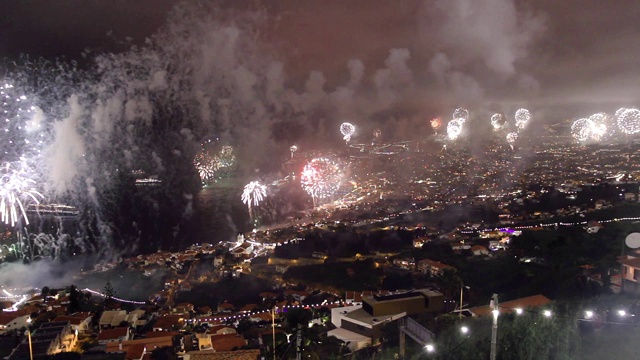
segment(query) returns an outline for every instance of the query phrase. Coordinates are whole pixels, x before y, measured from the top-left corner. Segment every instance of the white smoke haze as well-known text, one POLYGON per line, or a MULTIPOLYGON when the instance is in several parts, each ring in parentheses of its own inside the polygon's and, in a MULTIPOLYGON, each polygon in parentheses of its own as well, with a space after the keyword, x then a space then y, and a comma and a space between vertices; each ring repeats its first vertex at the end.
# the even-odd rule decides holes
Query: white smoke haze
MULTIPOLYGON (((496 112, 503 113, 511 123, 516 109, 528 106, 526 98, 518 99, 520 93, 527 95, 542 92, 544 84, 522 66, 536 41, 545 31, 544 17, 520 7, 512 0, 438 0, 424 5, 420 30, 431 39, 421 46, 393 45, 375 62, 351 57, 343 62, 344 77, 337 81, 323 69, 316 69, 291 79, 285 61, 287 54, 274 54, 263 33, 268 15, 264 12, 241 12, 221 9, 205 2, 186 2, 178 4, 165 25, 144 44, 120 53, 100 53, 94 60, 94 65, 68 96, 43 109, 37 116, 52 132, 45 157, 48 171, 42 183, 53 191, 47 197, 77 204, 89 213, 84 231, 90 234, 93 248, 117 251, 116 240, 129 233, 138 236, 114 215, 119 203, 132 196, 128 181, 135 170, 162 181, 162 200, 145 198, 143 202, 156 217, 165 207, 174 209, 174 218, 165 225, 171 229, 157 227, 154 234, 177 234, 196 207, 194 195, 199 184, 192 162, 204 139, 219 139, 219 144, 232 146, 237 157, 239 177, 277 170, 292 143, 326 143, 326 147, 341 142, 337 125, 347 120, 358 128, 354 141, 370 140, 372 128, 383 128, 383 137, 402 139, 431 134, 427 120, 440 114, 445 124, 456 107, 468 107, 472 115, 463 133, 476 135, 475 127, 490 134, 489 117, 496 112), (506 102, 496 96, 500 91, 511 93, 506 102)), ((533 108, 534 122, 539 113, 533 108)))
POLYGON ((546 30, 545 19, 542 15, 533 13, 517 6, 514 0, 480 0, 476 1, 460 0, 438 0, 433 7, 428 4, 423 26, 437 51, 431 59, 429 68, 442 87, 451 91, 454 99, 468 104, 481 105, 488 95, 487 87, 494 90, 505 86, 510 79, 517 78, 519 87, 529 92, 539 89, 539 83, 529 74, 520 74, 518 66, 520 61, 525 59, 530 54, 531 48, 546 30), (431 38, 432 34, 436 34, 435 39, 431 38))

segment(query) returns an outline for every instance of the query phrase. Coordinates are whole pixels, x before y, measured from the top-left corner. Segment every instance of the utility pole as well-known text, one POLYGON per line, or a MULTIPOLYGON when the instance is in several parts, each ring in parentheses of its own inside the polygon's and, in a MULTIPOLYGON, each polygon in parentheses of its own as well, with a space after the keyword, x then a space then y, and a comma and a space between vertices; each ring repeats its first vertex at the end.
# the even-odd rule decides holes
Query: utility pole
POLYGON ((299 322, 297 325, 296 342, 296 360, 301 360, 302 352, 302 326, 299 322))
POLYGON ((275 305, 272 309, 272 338, 273 356, 273 360, 276 360, 276 347, 275 328, 275 321, 276 307, 275 305))
POLYGON ((497 344, 497 336, 498 324, 499 308, 498 295, 494 293, 490 302, 490 306, 492 310, 493 318, 492 330, 491 341, 491 345, 490 360, 496 360, 497 344))

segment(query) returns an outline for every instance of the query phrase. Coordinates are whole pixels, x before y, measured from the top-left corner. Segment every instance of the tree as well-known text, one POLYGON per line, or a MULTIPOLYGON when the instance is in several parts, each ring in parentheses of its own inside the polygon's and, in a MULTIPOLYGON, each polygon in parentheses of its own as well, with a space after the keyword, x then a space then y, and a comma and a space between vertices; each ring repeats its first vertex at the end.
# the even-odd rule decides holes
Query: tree
POLYGON ((110 282, 111 281, 107 281, 104 288, 104 296, 109 299, 114 297, 116 294, 115 290, 110 282))
POLYGON ((50 288, 48 286, 44 286, 41 291, 41 295, 44 297, 48 296, 50 292, 50 288))
POLYGON ((114 303, 114 302, 113 298, 116 296, 116 292, 112 285, 110 281, 107 281, 106 285, 105 283, 104 291, 105 303, 110 305, 114 303))
POLYGON ((74 285, 71 285, 70 289, 69 298, 69 304, 68 311, 69 313, 73 313, 77 312, 80 308, 80 295, 77 289, 74 285))

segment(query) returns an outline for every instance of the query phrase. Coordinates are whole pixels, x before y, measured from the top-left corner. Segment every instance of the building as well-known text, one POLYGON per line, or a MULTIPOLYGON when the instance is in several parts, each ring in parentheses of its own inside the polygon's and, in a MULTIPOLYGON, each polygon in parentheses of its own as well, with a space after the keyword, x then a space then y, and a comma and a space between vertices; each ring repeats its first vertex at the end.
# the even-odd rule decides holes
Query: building
POLYGON ((425 274, 432 276, 441 276, 445 270, 450 270, 455 271, 456 269, 451 266, 434 260, 428 259, 423 259, 418 262, 418 270, 425 274))
POLYGON ((0 334, 16 329, 26 328, 28 324, 28 320, 30 317, 30 315, 20 315, 16 313, 8 312, 0 312, 0 334))
POLYGON ((376 342, 380 337, 382 327, 388 323, 409 315, 440 312, 444 307, 444 297, 441 293, 425 289, 382 295, 380 294, 363 296, 361 305, 331 308, 331 321, 337 328, 328 332, 328 336, 334 336, 348 344, 349 349, 353 351, 360 349, 376 342))
POLYGON ((169 335, 170 336, 157 336, 119 342, 113 342, 106 344, 105 351, 107 353, 126 353, 125 359, 127 360, 140 359, 141 355, 147 353, 151 353, 154 349, 169 346, 173 346, 173 336, 169 335))
MULTIPOLYGON (((36 330, 31 335, 31 350, 33 353, 33 358, 37 358, 55 354, 66 351, 74 347, 77 340, 77 336, 68 322, 51 322, 44 323, 36 330)), ((29 359, 30 355, 30 345, 28 339, 24 339, 12 353, 9 357, 10 360, 25 359, 29 359)))
POLYGON ((627 292, 640 293, 640 257, 636 257, 632 255, 628 255, 619 259, 618 261, 622 266, 622 289, 627 292))
MULTIPOLYGON (((530 308, 536 308, 550 304, 552 301, 543 295, 540 294, 536 295, 520 298, 499 303, 500 313, 511 313, 519 309, 524 310, 530 308)), ((489 305, 477 307, 467 309, 474 316, 485 316, 492 313, 492 309, 489 305)))
POLYGON ((81 333, 85 332, 90 328, 91 324, 92 318, 91 314, 76 314, 78 315, 60 316, 57 317, 52 321, 57 322, 64 321, 68 321, 73 331, 77 331, 81 333))
POLYGON ((125 341, 130 339, 130 334, 129 327, 119 327, 112 329, 105 329, 101 331, 98 335, 97 340, 100 345, 105 345, 110 342, 120 342, 125 341))

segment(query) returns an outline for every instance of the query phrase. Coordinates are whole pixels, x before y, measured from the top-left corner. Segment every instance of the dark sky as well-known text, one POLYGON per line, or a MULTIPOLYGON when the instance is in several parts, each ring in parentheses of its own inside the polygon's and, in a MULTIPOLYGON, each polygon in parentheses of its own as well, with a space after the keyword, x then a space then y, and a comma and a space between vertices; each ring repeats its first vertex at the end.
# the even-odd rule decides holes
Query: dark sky
MULTIPOLYGON (((632 0, 601 1, 591 0, 468 0, 395 0, 330 0, 316 1, 283 0, 277 1, 230 2, 234 6, 267 8, 269 15, 262 39, 277 49, 277 57, 285 62, 288 74, 293 78, 306 78, 311 70, 323 71, 330 87, 339 84, 347 75, 346 61, 355 58, 361 59, 367 68, 380 68, 392 48, 408 48, 411 52, 410 66, 415 77, 435 74, 440 86, 457 87, 463 96, 475 97, 474 91, 486 98, 523 97, 521 90, 526 90, 530 102, 542 104, 570 103, 576 106, 601 106, 635 105, 640 99, 639 88, 640 30, 637 21, 640 17, 640 2, 632 0), (438 68, 433 62, 437 53, 444 54, 438 68)), ((0 20, 0 56, 13 58, 20 52, 33 56, 78 58, 83 47, 98 52, 118 50, 118 41, 129 37, 138 42, 150 35, 165 22, 167 13, 177 1, 167 0, 122 0, 100 1, 74 0, 4 0, 0 20)), ((437 90, 437 86, 427 81, 427 86, 437 90)))

